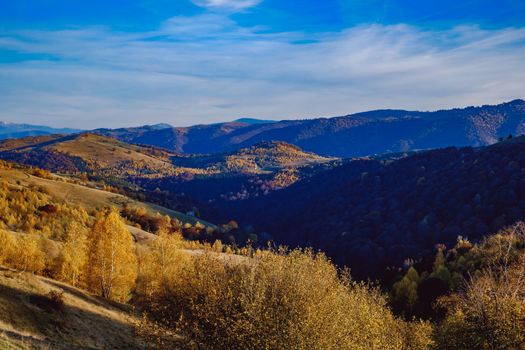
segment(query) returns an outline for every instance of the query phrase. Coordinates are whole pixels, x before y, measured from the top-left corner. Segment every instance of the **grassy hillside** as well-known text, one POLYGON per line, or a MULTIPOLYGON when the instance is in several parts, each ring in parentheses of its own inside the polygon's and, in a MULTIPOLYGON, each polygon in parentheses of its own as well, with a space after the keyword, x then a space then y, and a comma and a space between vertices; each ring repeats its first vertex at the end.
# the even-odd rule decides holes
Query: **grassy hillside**
POLYGON ((144 349, 148 348, 144 342, 135 335, 134 326, 139 319, 130 306, 108 301, 89 294, 84 291, 54 280, 28 273, 24 273, 0 267, 0 349, 137 349, 144 349), (63 303, 53 298, 52 292, 59 296, 63 303))
POLYGON ((215 227, 215 225, 200 219, 150 203, 137 201, 123 195, 110 192, 73 183, 66 182, 66 178, 53 175, 53 177, 48 179, 32 175, 30 170, 20 168, 18 169, 0 169, 0 181, 4 181, 12 185, 28 188, 41 188, 49 195, 62 201, 89 209, 100 209, 107 206, 114 206, 120 209, 125 205, 137 208, 144 208, 152 217, 158 213, 162 215, 167 215, 184 223, 189 223, 194 225, 198 222, 210 227, 215 227))

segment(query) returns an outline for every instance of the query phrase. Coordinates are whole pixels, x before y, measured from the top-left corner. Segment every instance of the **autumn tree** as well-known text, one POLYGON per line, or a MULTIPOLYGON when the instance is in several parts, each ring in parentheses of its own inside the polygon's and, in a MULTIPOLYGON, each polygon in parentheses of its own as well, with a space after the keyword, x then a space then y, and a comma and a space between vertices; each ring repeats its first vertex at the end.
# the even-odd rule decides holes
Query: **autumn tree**
POLYGON ((87 240, 85 231, 76 221, 69 224, 64 243, 58 257, 57 257, 54 268, 54 274, 56 278, 76 286, 79 285, 82 273, 84 272, 87 259, 87 240))
POLYGON ((506 271, 495 272, 486 271, 478 277, 474 278, 468 283, 466 291, 441 300, 440 303, 448 309, 448 315, 436 332, 436 338, 438 345, 437 349, 452 349, 465 350, 469 349, 492 350, 525 349, 525 284, 523 280, 525 269, 521 266, 515 266, 506 271))
POLYGON ((452 283, 452 276, 445 263, 446 261, 444 251, 444 249, 439 248, 436 254, 433 266, 433 270, 430 276, 438 278, 444 281, 449 287, 452 283))
POLYGON ((16 246, 12 260, 11 266, 16 269, 34 273, 39 273, 43 271, 45 267, 45 257, 40 245, 41 238, 39 236, 32 234, 21 234, 16 240, 16 246))
POLYGON ((396 305, 402 309, 411 312, 414 308, 418 299, 418 295, 417 290, 419 284, 421 280, 419 275, 415 268, 411 266, 403 278, 397 282, 393 286, 393 300, 396 305))
POLYGON ((173 288, 179 278, 183 268, 188 264, 189 257, 188 254, 182 251, 182 237, 175 233, 171 234, 164 230, 158 233, 157 237, 147 250, 140 255, 139 273, 138 284, 137 288, 142 295, 149 296, 155 294, 158 299, 164 296, 169 295, 169 291, 173 288))
POLYGON ((113 209, 106 209, 98 215, 97 219, 88 237, 88 260, 86 276, 88 289, 102 296, 102 297, 119 301, 125 301, 129 299, 130 293, 135 284, 137 273, 137 259, 134 250, 133 240, 117 210, 113 209))
POLYGON ((440 305, 447 309, 447 316, 436 330, 437 349, 478 349, 482 350, 525 349, 525 343, 525 243, 525 224, 518 223, 484 240, 475 252, 473 262, 482 267, 480 270, 470 271, 462 289, 451 296, 440 299, 440 305))

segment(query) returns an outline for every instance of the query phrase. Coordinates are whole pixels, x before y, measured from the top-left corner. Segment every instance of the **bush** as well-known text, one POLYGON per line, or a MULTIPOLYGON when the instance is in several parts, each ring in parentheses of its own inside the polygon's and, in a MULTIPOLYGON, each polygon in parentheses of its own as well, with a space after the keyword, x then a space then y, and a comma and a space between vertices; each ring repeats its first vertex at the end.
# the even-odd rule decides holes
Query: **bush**
POLYGON ((427 324, 412 323, 408 324, 395 318, 386 306, 385 298, 375 289, 365 284, 351 281, 347 274, 340 276, 337 270, 323 254, 296 250, 289 253, 281 252, 258 252, 254 258, 240 257, 236 260, 227 260, 215 253, 205 253, 192 259, 190 263, 179 267, 178 278, 170 280, 168 294, 151 296, 149 313, 151 317, 163 326, 178 330, 185 338, 187 348, 224 349, 402 349, 424 349, 429 342, 429 328, 427 324))

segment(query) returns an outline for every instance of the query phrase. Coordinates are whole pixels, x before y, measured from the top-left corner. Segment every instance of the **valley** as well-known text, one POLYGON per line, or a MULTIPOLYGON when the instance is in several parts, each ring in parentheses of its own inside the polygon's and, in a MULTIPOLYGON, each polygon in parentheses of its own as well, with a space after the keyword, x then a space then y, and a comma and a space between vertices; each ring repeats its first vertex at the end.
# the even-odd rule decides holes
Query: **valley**
MULTIPOLYGON (((525 210, 525 136, 494 137, 513 123, 521 123, 521 101, 508 104, 453 111, 462 116, 466 110, 483 115, 488 112, 492 137, 458 142, 459 146, 397 149, 346 158, 336 151, 313 153, 297 146, 297 139, 275 140, 244 138, 243 147, 219 146, 225 135, 243 132, 261 133, 290 128, 281 122, 242 120, 231 123, 197 127, 186 134, 209 139, 208 131, 215 130, 219 142, 213 152, 187 153, 171 144, 147 144, 148 135, 176 130, 164 124, 139 128, 9 138, 0 142, 0 292, 0 345, 7 349, 74 348, 191 348, 195 344, 205 347, 220 339, 226 344, 244 343, 241 348, 251 348, 262 341, 290 347, 304 337, 295 327, 311 327, 313 333, 337 309, 334 323, 324 330, 332 335, 313 337, 313 348, 334 348, 337 337, 332 332, 353 332, 345 347, 352 348, 359 337, 362 349, 429 349, 430 344, 451 344, 446 335, 459 312, 465 312, 475 296, 462 291, 471 273, 484 278, 503 269, 516 271, 523 248, 525 210), (105 287, 104 265, 95 270, 97 254, 109 254, 111 246, 119 258, 115 289, 105 287), (253 318, 274 330, 269 333, 257 328, 241 337, 253 318), (221 336, 223 317, 241 322, 221 336), (509 253, 507 266, 494 265, 492 258, 509 253), (497 128, 491 113, 506 114, 497 128), (289 338, 274 338, 284 326, 289 338), (200 330, 212 328, 216 334, 210 338, 200 330), (369 343, 360 331, 374 332, 369 343), (291 309, 282 320, 283 302, 291 309), (237 299, 243 302, 242 312, 236 313, 237 299), (506 253, 493 248, 507 244, 506 253), (399 329, 394 336, 384 329, 399 329), (327 298, 325 288, 336 291, 327 298), (379 284, 381 291, 364 280, 379 284), (265 306, 267 314, 258 313, 265 306)), ((352 122, 328 119, 341 127, 330 130, 330 140, 337 142, 342 133, 372 124, 352 115, 352 122)), ((488 280, 473 279, 469 288, 485 288, 499 281, 497 275, 488 280)), ((424 115, 425 123, 442 123, 441 117, 424 115)), ((493 292, 508 298, 508 289, 493 292)), ((458 130, 446 125, 449 136, 458 130)), ((156 134, 155 140, 171 141, 156 134)), ((519 127, 513 124, 511 131, 519 133, 519 127)), ((294 121, 295 127, 306 122, 294 121)))

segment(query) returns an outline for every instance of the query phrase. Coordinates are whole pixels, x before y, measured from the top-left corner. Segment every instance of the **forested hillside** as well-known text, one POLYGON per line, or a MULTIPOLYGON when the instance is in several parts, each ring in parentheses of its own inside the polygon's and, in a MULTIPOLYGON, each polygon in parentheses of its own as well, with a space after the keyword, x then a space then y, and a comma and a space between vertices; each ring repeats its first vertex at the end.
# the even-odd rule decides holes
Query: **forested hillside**
POLYGON ((489 147, 479 148, 450 148, 418 153, 401 159, 385 160, 364 159, 347 162, 341 166, 301 181, 282 191, 273 193, 265 197, 237 203, 225 203, 215 209, 236 219, 242 224, 254 224, 257 230, 269 232, 277 242, 292 245, 311 246, 325 250, 338 264, 351 266, 354 272, 365 276, 381 274, 386 266, 400 266, 405 259, 416 259, 432 253, 436 244, 454 245, 459 235, 475 240, 525 218, 525 138, 515 138, 489 147))

